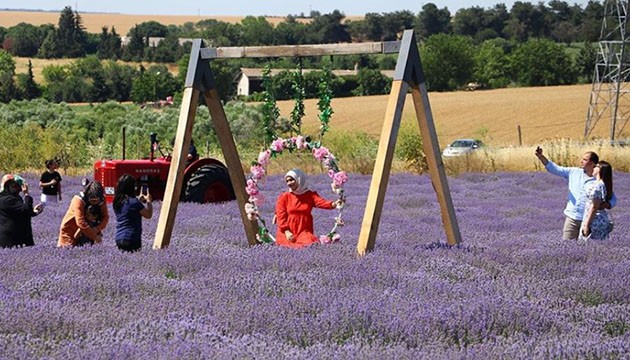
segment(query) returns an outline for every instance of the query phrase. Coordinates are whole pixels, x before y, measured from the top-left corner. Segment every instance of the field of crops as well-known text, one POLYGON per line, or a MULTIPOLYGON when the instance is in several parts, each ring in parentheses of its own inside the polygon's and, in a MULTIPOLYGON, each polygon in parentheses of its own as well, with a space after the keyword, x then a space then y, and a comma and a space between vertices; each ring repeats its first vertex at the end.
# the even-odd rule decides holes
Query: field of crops
MULTIPOLYGON (((110 29, 114 28, 119 35, 124 36, 128 34, 129 30, 135 26, 144 22, 155 21, 164 25, 173 25, 180 26, 189 22, 194 23, 204 20, 211 19, 231 23, 240 23, 244 17, 240 16, 186 15, 153 15, 149 14, 137 15, 114 13, 83 13, 79 8, 79 13, 81 17, 83 26, 87 32, 99 34, 104 26, 110 29)), ((0 26, 7 27, 11 27, 23 22, 35 25, 52 24, 57 26, 61 10, 58 11, 0 11, 0 26)), ((279 16, 277 17, 266 17, 267 21, 274 24, 284 21, 284 17, 279 16)))
MULTIPOLYGON (((429 92, 429 99, 440 144, 443 147, 457 138, 480 138, 492 146, 519 145, 518 126, 521 126, 521 138, 523 145, 531 145, 559 138, 583 139, 591 85, 574 85, 572 86, 560 86, 500 89, 483 91, 429 92)), ((361 131, 376 135, 380 134, 387 104, 388 95, 333 99, 332 106, 335 112, 332 119, 333 131, 361 131)), ((305 123, 307 128, 314 129, 320 124, 317 118, 317 99, 307 101, 305 123)), ((411 95, 407 95, 403 117, 404 122, 417 121, 411 95)), ((597 126, 591 137, 605 138, 609 136, 610 122, 605 118, 597 126)), ((293 106, 293 101, 278 102, 283 115, 288 116, 293 106)))
MULTIPOLYGON (((466 174, 448 180, 464 242, 459 248, 446 248, 437 202, 428 177, 397 173, 391 177, 375 251, 360 259, 354 255, 371 176, 352 174, 346 186, 348 203, 341 243, 295 251, 264 245, 248 248, 235 202, 208 205, 180 204, 170 249, 151 250, 158 217, 144 222, 143 251, 134 254, 120 253, 113 243, 114 223, 107 227, 103 245, 64 250, 54 248, 60 221, 71 195, 79 190, 79 178, 64 179, 65 204, 50 206, 33 221, 36 246, 22 249, 0 249, 0 357, 13 359, 62 358, 170 359, 175 358, 338 359, 536 359, 563 358, 620 359, 630 355, 630 279, 629 204, 622 199, 630 192, 630 177, 627 173, 615 174, 615 189, 621 201, 614 213, 615 229, 610 239, 581 246, 560 240, 566 185, 562 179, 543 172, 518 173, 466 174)), ((282 189, 281 176, 269 177, 265 190, 267 199, 274 199, 282 189)), ((316 231, 322 232, 330 226, 330 212, 315 212, 316 231)), ((328 182, 322 174, 312 178, 313 188, 326 195, 328 182)), ((270 218, 273 200, 262 207, 270 218)))

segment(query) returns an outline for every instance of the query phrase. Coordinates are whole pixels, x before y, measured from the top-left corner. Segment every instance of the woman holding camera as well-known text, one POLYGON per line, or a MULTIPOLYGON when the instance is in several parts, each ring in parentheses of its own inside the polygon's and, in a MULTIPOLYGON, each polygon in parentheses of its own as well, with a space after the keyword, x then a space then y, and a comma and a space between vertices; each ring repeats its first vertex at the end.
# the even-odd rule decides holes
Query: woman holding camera
POLYGON ((141 243, 142 227, 142 218, 150 219, 153 213, 152 202, 152 197, 147 190, 142 190, 139 196, 136 197, 136 182, 134 178, 128 174, 124 174, 118 180, 115 192, 113 206, 117 221, 115 239, 117 247, 122 250, 131 252, 140 250, 142 245, 141 243))

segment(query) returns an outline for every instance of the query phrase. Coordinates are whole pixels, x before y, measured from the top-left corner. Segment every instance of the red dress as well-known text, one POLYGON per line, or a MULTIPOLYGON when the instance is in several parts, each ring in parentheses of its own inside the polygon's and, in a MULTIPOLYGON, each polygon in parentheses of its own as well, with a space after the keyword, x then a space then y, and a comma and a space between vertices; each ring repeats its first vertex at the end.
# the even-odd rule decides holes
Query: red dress
POLYGON ((277 227, 276 244, 282 246, 294 248, 298 248, 310 245, 318 241, 318 237, 314 234, 313 219, 311 212, 314 207, 325 209, 334 209, 333 201, 328 201, 319 196, 317 193, 309 190, 303 194, 297 195, 292 192, 285 192, 280 195, 276 204, 276 211, 277 227), (292 231, 294 237, 293 241, 289 241, 284 234, 286 230, 292 231))

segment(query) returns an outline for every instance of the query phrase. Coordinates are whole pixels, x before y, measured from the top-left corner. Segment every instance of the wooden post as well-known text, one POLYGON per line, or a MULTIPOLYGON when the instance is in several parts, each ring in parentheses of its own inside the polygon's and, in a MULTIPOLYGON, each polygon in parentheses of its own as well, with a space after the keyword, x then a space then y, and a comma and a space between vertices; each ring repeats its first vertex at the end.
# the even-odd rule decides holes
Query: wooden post
POLYGON ((245 205, 248 199, 246 191, 246 182, 242 166, 238 152, 217 90, 214 88, 204 92, 204 97, 211 116, 215 131, 223 152, 226 164, 237 200, 238 205, 248 241, 249 245, 255 245, 259 243, 256 237, 258 230, 257 222, 249 220, 245 211, 245 205))
POLYGON ((461 235, 452 201, 449 187, 437 137, 425 83, 422 83, 418 86, 412 86, 412 96, 421 135, 423 139, 423 150, 426 156, 430 175, 433 187, 436 193, 441 210, 442 221, 447 237, 447 243, 450 245, 458 245, 461 241, 461 235))
POLYGON ((517 125, 518 136, 519 146, 522 147, 522 139, 521 126, 519 125, 517 125))
POLYGON ((407 90, 411 87, 417 119, 423 139, 423 149, 427 157, 432 183, 437 194, 448 243, 452 245, 461 243, 461 236, 452 202, 432 116, 425 84, 425 78, 421 65, 416 41, 411 29, 404 32, 383 126, 374 170, 357 248, 358 254, 363 255, 367 252, 373 250, 378 229, 397 136, 399 128, 407 90))
POLYGON ((188 86, 184 91, 178 126, 176 134, 173 152, 163 200, 155 236, 153 247, 155 249, 159 249, 167 247, 170 243, 173 228, 183 181, 187 155, 199 97, 199 91, 188 86))
POLYGON ((368 251, 373 250, 378 229, 384 200, 388 183, 397 137, 400 126, 400 121, 403 108, 408 87, 403 81, 393 81, 387 107, 374 168, 371 183, 360 234, 357 246, 357 250, 360 255, 364 255, 368 251))

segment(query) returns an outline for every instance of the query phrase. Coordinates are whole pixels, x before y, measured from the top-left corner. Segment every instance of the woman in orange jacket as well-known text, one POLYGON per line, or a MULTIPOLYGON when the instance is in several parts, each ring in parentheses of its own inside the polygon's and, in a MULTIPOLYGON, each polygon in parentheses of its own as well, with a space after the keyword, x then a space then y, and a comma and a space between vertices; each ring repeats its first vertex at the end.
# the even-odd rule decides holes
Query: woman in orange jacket
POLYGON ((69 247, 78 245, 78 239, 81 234, 96 243, 102 243, 102 233, 108 222, 109 218, 107 205, 105 201, 103 186, 98 182, 94 181, 87 184, 82 192, 72 198, 70 205, 61 223, 59 237, 57 247, 69 247), (99 205, 101 209, 101 220, 99 224, 93 227, 86 218, 87 209, 89 205, 99 205))

